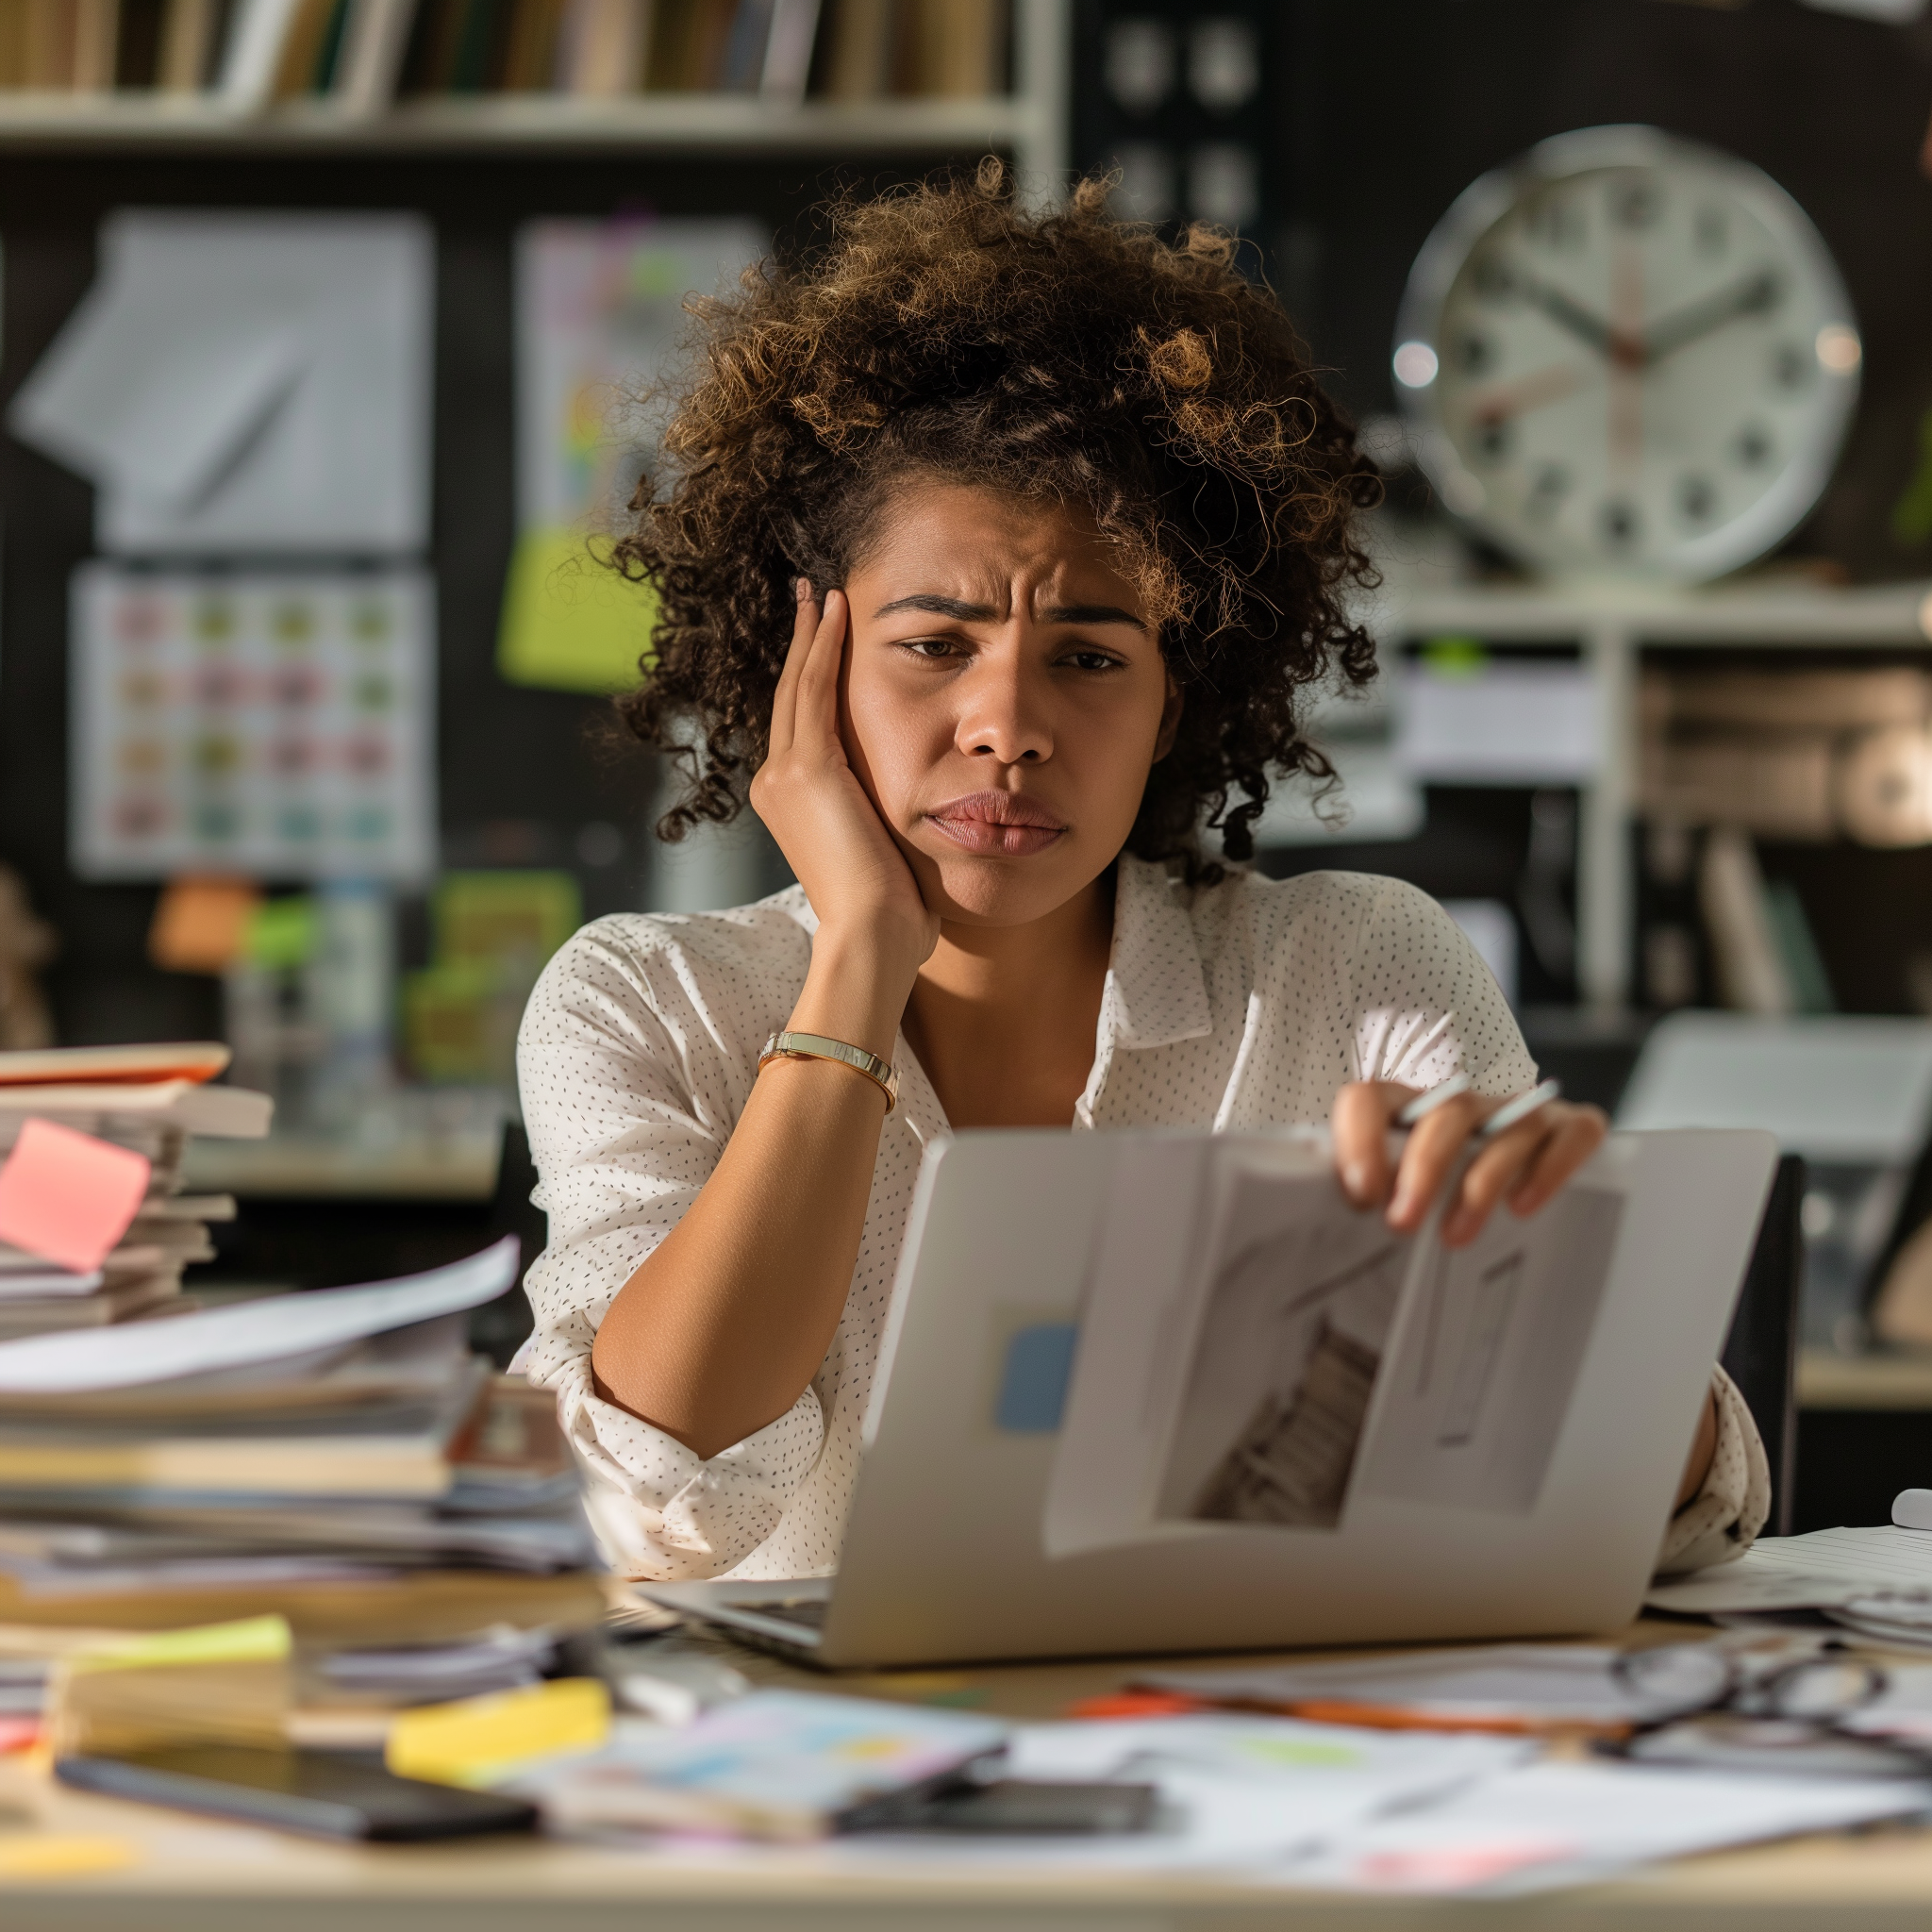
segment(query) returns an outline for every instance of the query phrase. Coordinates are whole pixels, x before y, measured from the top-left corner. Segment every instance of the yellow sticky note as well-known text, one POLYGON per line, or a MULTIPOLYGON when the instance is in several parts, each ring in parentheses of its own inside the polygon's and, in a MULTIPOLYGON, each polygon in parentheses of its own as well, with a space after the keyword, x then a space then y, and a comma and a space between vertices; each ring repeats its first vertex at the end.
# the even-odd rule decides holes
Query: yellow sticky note
POLYGON ((582 531, 562 527, 536 527, 521 534, 509 568, 499 628, 497 665, 501 676, 513 684, 602 696, 634 688, 641 681, 640 658, 648 650, 657 614, 656 597, 648 586, 629 581, 608 564, 608 540, 588 541, 582 531))
POLYGON ((292 1647, 290 1624, 277 1614, 144 1635, 73 1654, 66 1661, 75 1673, 164 1666, 271 1661, 289 1657, 292 1647))
POLYGON ((397 1775, 474 1788, 487 1787, 528 1760, 562 1752, 596 1749, 608 1740, 610 1719, 609 1692, 600 1679, 560 1679, 524 1689, 406 1711, 392 1721, 385 1754, 387 1767, 397 1775))
POLYGON ((0 1879, 40 1880, 81 1876, 124 1869, 140 1859, 140 1848, 126 1840, 109 1837, 30 1832, 17 1836, 0 1836, 0 1879))

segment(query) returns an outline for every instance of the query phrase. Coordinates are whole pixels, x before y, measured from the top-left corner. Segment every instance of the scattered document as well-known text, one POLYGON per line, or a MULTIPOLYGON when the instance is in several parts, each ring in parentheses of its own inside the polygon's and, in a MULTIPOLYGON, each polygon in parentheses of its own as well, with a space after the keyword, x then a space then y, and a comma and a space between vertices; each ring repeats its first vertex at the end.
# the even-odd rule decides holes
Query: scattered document
POLYGON ((1523 1893, 1599 1880, 1641 1863, 1802 1833, 1838 1829, 1920 1813, 1932 1802, 1932 1790, 1914 1781, 1689 1773, 1611 1765, 1542 1762, 1502 1773, 1438 1803, 1384 1817, 1287 1866, 1281 1876, 1307 1885, 1368 1891, 1523 1893))
POLYGON ((1519 1515, 1534 1510, 1581 1365, 1615 1248, 1624 1195, 1609 1179, 1577 1180, 1536 1218, 1496 1217, 1470 1247, 1445 1250, 1430 1231, 1410 1240, 1354 1208, 1341 1192, 1324 1140, 1308 1137, 1185 1148, 1159 1141, 1124 1151, 1083 1309, 1079 1347, 1047 1500, 1042 1536, 1052 1556, 1178 1533, 1204 1523, 1262 1524, 1300 1530, 1335 1530, 1354 1491, 1519 1515))
POLYGON ((0 1173, 0 1240, 83 1276, 97 1270, 134 1220, 148 1189, 153 1167, 143 1156, 47 1120, 32 1118, 23 1124, 0 1173))
POLYGON ((128 1388, 190 1375, 310 1357, 320 1366, 328 1356, 374 1335, 484 1304, 505 1291, 516 1279, 521 1249, 512 1236, 463 1260, 394 1281, 278 1296, 184 1315, 170 1321, 90 1333, 40 1336, 0 1346, 0 1393, 53 1393, 128 1388))
POLYGON ((395 555, 421 552, 428 541, 434 246, 430 226, 417 215, 122 209, 102 225, 99 278, 17 395, 8 416, 13 434, 96 482, 96 536, 102 550, 122 555, 395 555))
POLYGON ((607 1750, 512 1784, 562 1830, 689 1831, 797 1841, 857 1827, 890 1805, 999 1749, 1008 1733, 1006 1723, 983 1715, 869 1699, 762 1690, 711 1708, 682 1728, 627 1723, 607 1750))
POLYGON ((262 877, 424 880, 435 869, 435 600, 432 580, 422 571, 265 573, 150 572, 96 560, 77 571, 72 591, 70 831, 73 867, 84 879, 154 879, 192 873, 262 877))
POLYGON ((664 413, 645 397, 665 374, 689 326, 686 299, 719 292, 769 245, 768 232, 749 220, 544 220, 526 225, 517 242, 517 494, 519 537, 506 594, 499 642, 499 669, 511 682, 590 693, 624 690, 636 683, 655 611, 648 592, 596 563, 588 546, 620 527, 629 496, 657 446, 664 413))
POLYGON ((1906 1591, 1932 1596, 1932 1533, 1885 1526, 1831 1528, 1788 1538, 1764 1538, 1734 1560, 1654 1586, 1645 1599, 1651 1607, 1689 1614, 1821 1608, 1848 1605, 1879 1592, 1906 1591))
POLYGON ((1507 1644, 1395 1654, 1255 1669, 1210 1669, 1153 1673, 1140 1680, 1150 1688, 1176 1692, 1207 1702, 1331 1712, 1346 1708, 1383 1723, 1407 1719, 1434 1725, 1525 1731, 1566 1727, 1623 1727, 1648 1715, 1642 1700, 1613 1673, 1617 1651, 1600 1645, 1507 1644))

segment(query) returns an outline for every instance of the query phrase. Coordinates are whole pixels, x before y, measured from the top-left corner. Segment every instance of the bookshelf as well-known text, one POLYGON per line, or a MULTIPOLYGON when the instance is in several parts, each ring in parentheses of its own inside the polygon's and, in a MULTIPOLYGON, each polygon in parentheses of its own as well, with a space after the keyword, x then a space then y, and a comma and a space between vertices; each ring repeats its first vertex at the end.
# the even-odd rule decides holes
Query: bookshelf
POLYGON ((147 149, 311 154, 510 149, 875 157, 995 150, 1010 154, 1029 190, 1053 193, 1063 184, 1068 166, 1069 0, 1014 0, 1013 92, 982 97, 892 97, 853 104, 818 99, 780 104, 753 95, 659 92, 594 99, 545 92, 408 97, 377 115, 358 118, 320 96, 282 101, 257 114, 238 113, 209 94, 0 91, 0 151, 147 149))
POLYGON ((1637 676, 1644 655, 1674 650, 1807 653, 1904 651, 1932 656, 1932 583, 1906 583, 1853 590, 1765 577, 1697 590, 1607 585, 1527 587, 1429 586, 1395 575, 1364 614, 1386 652, 1438 636, 1467 636, 1498 645, 1573 645, 1592 678, 1601 737, 1596 774, 1582 789, 1576 879, 1578 985, 1582 1001, 1600 1012, 1614 1013, 1630 1004, 1635 946, 1636 898, 1632 841, 1638 793, 1637 676))

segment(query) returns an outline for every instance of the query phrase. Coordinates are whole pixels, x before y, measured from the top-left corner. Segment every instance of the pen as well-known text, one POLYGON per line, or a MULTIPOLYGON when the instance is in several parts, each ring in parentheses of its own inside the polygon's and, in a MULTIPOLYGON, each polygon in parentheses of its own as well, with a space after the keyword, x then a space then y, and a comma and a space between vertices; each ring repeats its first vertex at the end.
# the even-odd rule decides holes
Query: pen
POLYGON ((1484 1140, 1492 1139, 1507 1131, 1560 1095, 1561 1089, 1559 1080, 1551 1077, 1500 1108, 1479 1129, 1477 1138, 1484 1140))
POLYGON ((1394 1124, 1400 1127, 1412 1127, 1443 1104, 1470 1091, 1472 1083, 1467 1074, 1459 1072, 1436 1087, 1418 1096, 1403 1108, 1395 1117, 1394 1124))

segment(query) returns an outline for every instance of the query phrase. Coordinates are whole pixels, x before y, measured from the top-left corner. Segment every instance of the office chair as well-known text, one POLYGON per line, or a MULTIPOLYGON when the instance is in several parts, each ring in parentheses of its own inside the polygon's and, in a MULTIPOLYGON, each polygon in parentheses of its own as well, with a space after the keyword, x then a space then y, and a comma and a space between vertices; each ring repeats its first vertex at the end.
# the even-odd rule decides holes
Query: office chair
POLYGON ((1721 1360, 1742 1394, 1762 1436, 1772 1474, 1772 1511, 1765 1533, 1782 1536, 1791 1534, 1796 1449, 1795 1368, 1803 1268, 1803 1244, 1800 1212, 1807 1187, 1807 1168, 1803 1158, 1787 1154, 1780 1159, 1721 1360))

